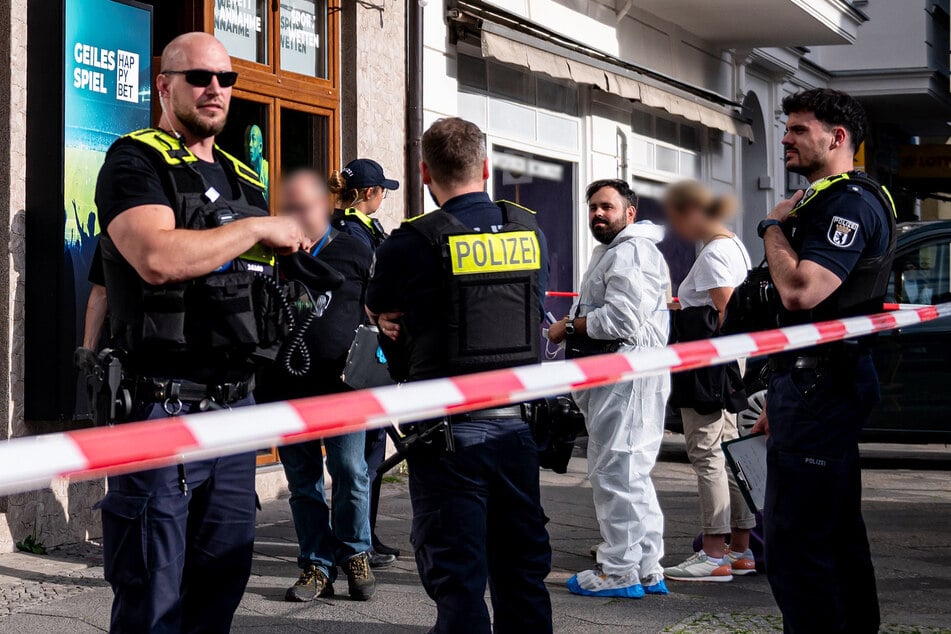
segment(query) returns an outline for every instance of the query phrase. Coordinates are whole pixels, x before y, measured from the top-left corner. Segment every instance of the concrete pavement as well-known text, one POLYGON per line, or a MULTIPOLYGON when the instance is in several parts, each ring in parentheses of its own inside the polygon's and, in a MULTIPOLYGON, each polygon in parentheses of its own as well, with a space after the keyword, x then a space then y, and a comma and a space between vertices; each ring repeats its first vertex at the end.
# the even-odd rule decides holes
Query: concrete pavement
MULTIPOLYGON (((877 569, 886 633, 951 633, 951 479, 951 450, 930 448, 926 451, 875 447, 873 467, 865 472, 866 512, 877 569)), ((648 597, 641 601, 591 599, 568 594, 563 582, 573 573, 591 565, 589 549, 599 539, 583 459, 575 458, 567 475, 542 474, 543 495, 554 551, 554 569, 549 579, 558 633, 638 632, 719 633, 748 632, 781 632, 781 621, 763 577, 741 578, 730 584, 671 584, 672 596, 648 597)), ((420 587, 408 542, 410 507, 405 482, 395 481, 385 484, 379 530, 385 541, 403 548, 403 555, 396 566, 378 572, 378 594, 368 603, 347 600, 345 580, 336 582, 342 597, 308 604, 285 604, 282 594, 296 577, 294 532, 286 499, 267 503, 259 518, 253 575, 234 623, 234 632, 316 632, 355 633, 425 632, 434 620, 435 608, 420 587)), ((100 632, 108 629, 111 592, 102 578, 101 554, 96 544, 80 544, 59 549, 45 557, 17 553, 0 555, 0 633, 61 632, 100 632)), ((672 436, 654 474, 667 520, 667 562, 675 563, 688 555, 696 532, 697 501, 693 474, 672 436)))

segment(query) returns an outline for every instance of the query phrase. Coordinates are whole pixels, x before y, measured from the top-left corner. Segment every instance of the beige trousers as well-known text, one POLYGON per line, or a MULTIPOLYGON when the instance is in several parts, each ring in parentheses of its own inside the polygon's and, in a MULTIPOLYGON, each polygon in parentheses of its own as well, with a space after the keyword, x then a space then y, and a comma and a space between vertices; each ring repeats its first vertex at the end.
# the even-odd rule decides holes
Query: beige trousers
POLYGON ((735 415, 724 411, 703 415, 690 408, 681 408, 681 413, 688 457, 697 475, 702 529, 705 535, 718 535, 731 533, 731 529, 749 529, 755 526, 755 517, 748 507, 727 465, 721 444, 726 441, 735 439, 739 436, 735 415))

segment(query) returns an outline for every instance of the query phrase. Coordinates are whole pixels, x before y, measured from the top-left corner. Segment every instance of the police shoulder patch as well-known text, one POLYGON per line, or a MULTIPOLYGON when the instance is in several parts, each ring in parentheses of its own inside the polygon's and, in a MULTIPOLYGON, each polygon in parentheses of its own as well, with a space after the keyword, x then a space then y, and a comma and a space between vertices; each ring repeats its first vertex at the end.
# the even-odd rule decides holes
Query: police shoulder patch
POLYGON ((834 216, 831 221, 827 236, 829 243, 840 248, 848 248, 853 244, 857 235, 860 225, 853 221, 838 216, 834 216))

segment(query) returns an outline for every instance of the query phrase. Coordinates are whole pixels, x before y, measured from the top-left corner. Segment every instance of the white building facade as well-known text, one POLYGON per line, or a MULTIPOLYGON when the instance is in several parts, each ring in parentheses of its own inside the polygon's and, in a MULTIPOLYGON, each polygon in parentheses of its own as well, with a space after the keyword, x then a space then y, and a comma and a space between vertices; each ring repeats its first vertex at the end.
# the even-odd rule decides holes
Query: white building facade
MULTIPOLYGON (((584 186, 599 178, 625 178, 641 196, 640 215, 656 219, 661 212, 658 200, 665 184, 684 178, 697 178, 724 192, 735 192, 743 203, 735 227, 755 256, 762 253, 754 228, 774 202, 800 183, 787 180, 780 153, 784 124, 780 103, 785 95, 804 88, 828 85, 829 75, 805 57, 808 45, 852 45, 866 16, 842 0, 767 0, 750 11, 748 2, 689 0, 602 0, 586 2, 567 0, 458 1, 438 0, 426 5, 424 28, 424 125, 442 116, 461 116, 479 124, 486 132, 493 168, 488 190, 493 197, 512 199, 536 210, 553 250, 551 290, 575 289, 593 244, 586 226, 584 186)), ((667 246, 675 284, 693 259, 692 250, 673 244, 667 246)))

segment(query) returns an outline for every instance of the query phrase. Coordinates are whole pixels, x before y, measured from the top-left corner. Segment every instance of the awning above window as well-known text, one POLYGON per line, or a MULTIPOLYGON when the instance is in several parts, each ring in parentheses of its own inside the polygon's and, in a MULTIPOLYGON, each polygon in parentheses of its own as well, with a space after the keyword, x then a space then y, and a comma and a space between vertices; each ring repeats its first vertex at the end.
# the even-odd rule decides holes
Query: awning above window
POLYGON ((606 92, 640 102, 649 107, 661 109, 669 113, 727 133, 753 140, 752 128, 748 123, 739 118, 739 114, 712 101, 667 87, 657 80, 641 76, 620 66, 613 67, 593 59, 588 63, 567 55, 533 45, 523 40, 529 37, 486 22, 481 32, 482 56, 504 63, 518 66, 559 79, 569 80, 579 84, 593 85, 606 92))

